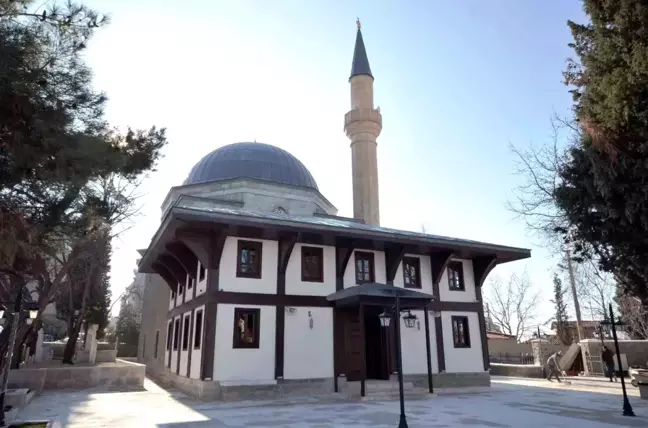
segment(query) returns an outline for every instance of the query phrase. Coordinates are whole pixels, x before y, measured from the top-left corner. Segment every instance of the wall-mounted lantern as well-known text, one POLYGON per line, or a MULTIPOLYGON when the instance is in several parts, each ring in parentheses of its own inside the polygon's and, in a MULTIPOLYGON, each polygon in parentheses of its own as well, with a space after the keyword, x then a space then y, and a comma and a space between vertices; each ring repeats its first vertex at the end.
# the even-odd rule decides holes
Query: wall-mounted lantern
POLYGON ((406 314, 403 317, 403 319, 407 328, 411 328, 415 327, 418 318, 414 313, 413 315, 409 309, 406 314))

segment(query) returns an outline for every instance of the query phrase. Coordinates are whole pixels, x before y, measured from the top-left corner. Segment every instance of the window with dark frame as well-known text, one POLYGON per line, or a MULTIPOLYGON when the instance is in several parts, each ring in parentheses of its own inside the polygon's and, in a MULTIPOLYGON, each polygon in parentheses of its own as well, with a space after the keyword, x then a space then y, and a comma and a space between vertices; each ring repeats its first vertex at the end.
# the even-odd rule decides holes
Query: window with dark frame
POLYGON ((302 281, 309 282, 323 282, 324 277, 323 270, 323 248, 317 247, 302 246, 301 250, 302 260, 302 281))
POLYGON ((355 251, 355 263, 356 283, 358 284, 369 283, 374 282, 374 253, 368 252, 361 252, 355 251))
POLYGON ((199 266, 199 281, 203 281, 205 278, 206 272, 205 267, 201 264, 203 263, 198 262, 199 266))
POLYGON ((233 348, 259 348, 260 309, 239 308, 235 308, 234 315, 233 348))
POLYGON ((190 321, 190 316, 188 315, 184 317, 183 337, 182 338, 182 350, 184 351, 188 350, 189 343, 190 321))
POLYGON ((159 331, 156 331, 155 340, 154 357, 154 359, 157 359, 158 357, 159 336, 159 331))
POLYGON ((176 296, 176 295, 175 291, 172 291, 171 294, 171 299, 174 303, 175 302, 176 296))
POLYGON ((168 322, 167 337, 166 349, 170 351, 171 350, 173 333, 173 321, 168 322))
POLYGON ((203 314, 203 310, 199 310, 196 314, 196 322, 194 336, 194 349, 198 349, 201 347, 202 333, 203 314))
POLYGON ((449 289, 453 291, 465 291, 464 275, 463 268, 463 263, 459 261, 451 261, 448 266, 448 275, 449 289))
POLYGON ((402 262, 403 266, 403 279, 405 288, 421 288, 420 263, 420 259, 417 257, 404 257, 402 262))
POLYGON ((470 339, 470 334, 469 329, 468 318, 464 316, 451 316, 454 348, 471 348, 470 339))
POLYGON ((174 323, 174 335, 173 346, 173 350, 177 350, 178 348, 179 343, 180 323, 180 318, 177 318, 174 323))
POLYGON ((257 241, 252 241, 238 240, 237 277, 254 278, 261 278, 262 256, 262 243, 257 241))
POLYGON ((195 279, 191 277, 189 277, 188 285, 187 286, 187 290, 191 290, 193 287, 195 283, 195 279))
POLYGON ((184 291, 184 284, 180 284, 179 282, 178 295, 182 295, 184 291))

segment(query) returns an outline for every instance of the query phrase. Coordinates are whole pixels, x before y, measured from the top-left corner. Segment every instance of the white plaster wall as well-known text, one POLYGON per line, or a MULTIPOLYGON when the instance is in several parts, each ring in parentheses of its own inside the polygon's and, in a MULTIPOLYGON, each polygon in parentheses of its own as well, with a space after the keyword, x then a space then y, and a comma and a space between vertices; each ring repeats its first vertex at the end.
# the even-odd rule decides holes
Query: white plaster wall
POLYGON ((227 237, 223 250, 219 272, 219 288, 224 291, 276 294, 277 279, 278 241, 248 239, 244 238, 231 237, 227 237), (263 243, 262 250, 262 259, 261 278, 240 278, 236 276, 237 266, 237 252, 239 239, 249 241, 257 241, 263 243))
POLYGON ((336 291, 335 265, 336 261, 335 254, 335 247, 330 246, 308 245, 297 243, 294 247, 289 260, 286 273, 286 294, 295 295, 305 295, 326 296, 336 291), (323 263, 324 282, 305 282, 301 280, 301 252, 303 246, 318 247, 323 249, 323 263))
MULTIPOLYGON (((433 294, 432 276, 430 260, 429 256, 410 254, 406 254, 405 257, 419 258, 420 262, 421 289, 416 289, 414 290, 429 294, 433 294)), ((394 279, 394 286, 400 287, 404 287, 403 269, 403 265, 401 261, 394 279)))
POLYGON ((191 281, 191 276, 187 275, 185 287, 186 292, 185 301, 186 302, 190 301, 193 297, 194 290, 195 284, 195 279, 193 285, 191 289, 188 288, 189 285, 191 281))
POLYGON ((451 291, 449 287, 447 270, 444 272, 439 285, 440 300, 447 301, 472 302, 476 301, 473 265, 471 260, 457 260, 454 261, 462 261, 465 286, 465 291, 451 291))
POLYGON ((178 291, 178 293, 176 293, 176 300, 175 305, 178 306, 182 304, 183 302, 184 292, 186 291, 186 287, 187 286, 183 287, 183 292, 181 293, 179 293, 180 289, 179 285, 177 289, 178 291))
POLYGON ((478 316, 476 312, 442 312, 445 359, 446 363, 446 372, 484 372, 481 338, 479 327, 478 316), (454 348, 451 318, 453 316, 467 316, 468 318, 471 348, 454 348))
MULTIPOLYGON (((384 252, 380 251, 366 250, 357 250, 361 252, 374 252, 374 267, 375 271, 374 274, 375 282, 380 283, 386 283, 386 276, 385 257, 384 252)), ((344 279, 344 287, 346 288, 357 285, 355 279, 355 249, 354 252, 351 256, 345 270, 344 279)))
POLYGON ((199 260, 198 262, 196 276, 196 283, 197 281, 196 290, 196 296, 203 294, 206 290, 207 281, 208 273, 207 268, 205 271, 205 276, 203 280, 199 282, 200 266, 201 264, 199 260))
MULTIPOLYGON (((427 358, 425 338, 424 312, 422 311, 411 311, 418 317, 417 324, 414 328, 406 328, 403 320, 401 316, 401 343, 403 371, 404 374, 427 374, 427 358)), ((430 337, 432 372, 438 374, 438 365, 435 328, 435 318, 430 314, 428 314, 430 325, 430 337)))
MULTIPOLYGON (((168 348, 166 341, 164 345, 165 347, 164 358, 164 362, 163 367, 167 368, 168 364, 170 352, 169 347, 168 348)), ((164 337, 166 338, 166 334, 169 330, 169 325, 174 321, 170 320, 167 322, 167 326, 166 328, 164 337)), ((173 336, 173 332, 171 332, 171 341, 173 336)), ((171 343, 171 350, 172 348, 172 341, 171 343)))
POLYGON ((226 304, 217 304, 216 332, 214 356, 214 380, 231 385, 240 384, 262 384, 275 383, 274 374, 276 310, 274 306, 234 305, 226 304), (233 349, 234 308, 260 308, 260 337, 258 349, 233 349))
POLYGON ((189 320, 189 324, 191 322, 191 311, 184 313, 181 323, 181 330, 179 347, 181 351, 180 352, 180 369, 179 374, 186 377, 187 375, 188 360, 189 346, 191 346, 191 323, 190 325, 188 334, 189 338, 188 346, 187 350, 183 350, 182 346, 184 339, 184 326, 185 320, 189 320))
POLYGON ((284 379, 323 378, 333 378, 333 309, 317 307, 297 307, 293 313, 287 311, 285 317, 284 368, 284 379), (311 329, 309 323, 309 311, 313 320, 313 328, 311 329))
MULTIPOLYGON (((178 349, 174 349, 175 326, 176 319, 180 319, 180 316, 173 318, 174 328, 171 345, 171 362, 170 371, 173 373, 177 373, 178 351, 178 349)), ((180 323, 178 327, 181 333, 182 328, 182 324, 180 323)), ((181 345, 180 339, 179 337, 178 347, 182 346, 181 345)))
POLYGON ((200 374, 202 353, 202 349, 204 338, 204 323, 205 311, 204 313, 205 306, 203 305, 195 309, 194 312, 192 336, 190 346, 192 347, 191 362, 189 377, 196 379, 200 379, 200 374), (195 343, 195 335, 197 323, 196 314, 201 310, 203 311, 201 332, 202 338, 201 337, 200 347, 196 348, 194 347, 195 343))

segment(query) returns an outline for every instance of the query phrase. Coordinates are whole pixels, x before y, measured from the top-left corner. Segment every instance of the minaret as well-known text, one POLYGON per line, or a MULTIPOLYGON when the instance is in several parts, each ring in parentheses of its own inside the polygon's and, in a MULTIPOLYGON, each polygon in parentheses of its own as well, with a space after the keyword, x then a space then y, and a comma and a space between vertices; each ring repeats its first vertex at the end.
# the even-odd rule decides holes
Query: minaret
POLYGON ((379 225, 379 202, 377 152, 377 138, 380 134, 382 127, 382 118, 379 109, 374 109, 373 98, 373 76, 371 72, 361 31, 361 26, 358 19, 357 23, 357 34, 351 72, 349 80, 351 92, 351 109, 345 116, 345 132, 351 141, 354 218, 363 220, 368 225, 379 225))

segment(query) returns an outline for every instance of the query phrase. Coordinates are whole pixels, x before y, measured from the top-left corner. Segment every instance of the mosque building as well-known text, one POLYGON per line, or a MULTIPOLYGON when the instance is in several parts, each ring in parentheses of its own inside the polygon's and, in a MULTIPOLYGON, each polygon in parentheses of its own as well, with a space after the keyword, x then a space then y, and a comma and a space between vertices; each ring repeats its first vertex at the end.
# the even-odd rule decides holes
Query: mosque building
POLYGON ((531 250, 380 227, 377 155, 377 140, 382 128, 382 116, 373 99, 373 78, 359 23, 350 77, 351 109, 344 116, 344 129, 351 143, 353 198, 353 218, 338 216, 337 209, 320 192, 316 180, 302 162, 278 147, 256 142, 243 142, 223 146, 206 155, 192 168, 183 184, 170 189, 162 207, 162 221, 139 263, 139 275, 147 275, 138 356, 152 376, 203 399, 226 399, 247 394, 355 392, 364 395, 370 392, 374 381, 392 379, 398 370, 397 341, 401 341, 402 373, 407 382, 422 388, 490 385, 489 362, 481 287, 489 273, 496 265, 530 257, 531 250))

